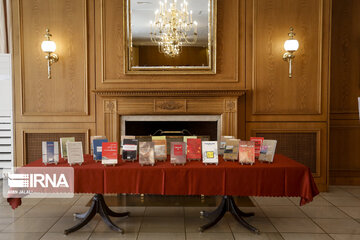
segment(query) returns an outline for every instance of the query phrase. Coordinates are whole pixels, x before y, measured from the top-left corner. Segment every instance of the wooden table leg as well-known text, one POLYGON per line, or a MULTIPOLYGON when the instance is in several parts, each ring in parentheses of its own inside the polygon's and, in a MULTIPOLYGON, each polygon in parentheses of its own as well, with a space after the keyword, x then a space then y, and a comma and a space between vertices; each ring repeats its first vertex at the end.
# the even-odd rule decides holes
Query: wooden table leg
POLYGON ((201 211, 200 213, 201 217, 205 217, 210 219, 209 223, 202 226, 198 229, 202 232, 209 228, 213 226, 220 221, 227 211, 229 211, 239 223, 249 230, 255 233, 259 234, 260 232, 259 230, 251 225, 242 218, 245 217, 249 217, 254 216, 254 213, 247 213, 243 212, 237 207, 235 202, 232 196, 223 196, 223 198, 218 208, 211 212, 201 211))
POLYGON ((74 214, 74 217, 81 219, 82 219, 82 221, 76 225, 70 228, 65 230, 64 233, 66 235, 70 233, 74 232, 80 229, 84 226, 89 223, 96 214, 97 213, 99 213, 103 220, 109 228, 117 232, 123 233, 124 231, 113 223, 109 217, 109 216, 116 217, 124 217, 129 216, 130 212, 117 213, 111 210, 110 209, 106 204, 104 198, 102 194, 95 194, 92 200, 92 203, 89 210, 85 213, 81 214, 74 214))

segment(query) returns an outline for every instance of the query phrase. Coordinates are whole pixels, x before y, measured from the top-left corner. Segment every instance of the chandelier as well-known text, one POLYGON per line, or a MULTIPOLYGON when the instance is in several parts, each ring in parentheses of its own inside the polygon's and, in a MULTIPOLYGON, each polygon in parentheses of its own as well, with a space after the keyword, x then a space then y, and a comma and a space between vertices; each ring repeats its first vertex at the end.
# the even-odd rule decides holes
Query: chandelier
POLYGON ((163 2, 159 1, 160 9, 155 10, 155 21, 150 21, 151 28, 150 37, 152 42, 157 44, 160 52, 166 55, 171 57, 175 57, 181 53, 182 45, 187 44, 194 44, 197 40, 197 22, 192 20, 192 11, 188 9, 188 2, 184 0, 184 2, 180 4, 180 9, 177 8, 177 1, 173 0, 168 6, 167 0, 163 2))

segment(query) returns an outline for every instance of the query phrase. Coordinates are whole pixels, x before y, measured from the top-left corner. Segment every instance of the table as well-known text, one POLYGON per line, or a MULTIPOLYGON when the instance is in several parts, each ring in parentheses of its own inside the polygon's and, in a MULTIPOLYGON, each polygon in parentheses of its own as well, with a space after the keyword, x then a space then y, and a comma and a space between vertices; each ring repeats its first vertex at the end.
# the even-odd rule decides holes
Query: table
MULTIPOLYGON (((130 213, 116 213, 110 210, 106 205, 102 195, 111 193, 181 195, 222 195, 223 199, 217 210, 213 212, 201 212, 202 216, 212 219, 209 224, 200 227, 201 232, 214 225, 222 218, 226 211, 230 211, 239 222, 253 232, 259 231, 247 223, 243 218, 254 215, 250 213, 244 213, 238 209, 233 200, 232 196, 260 196, 283 197, 301 197, 300 206, 310 202, 319 193, 309 168, 283 155, 275 155, 273 164, 257 162, 253 165, 242 165, 237 162, 226 162, 219 155, 219 165, 206 165, 199 161, 189 162, 185 165, 174 166, 170 164, 169 159, 165 162, 157 162, 155 166, 140 166, 138 162, 120 162, 115 166, 104 166, 99 162, 95 162, 90 155, 84 155, 84 164, 74 166, 74 185, 75 193, 95 193, 92 206, 86 214, 77 214, 76 217, 83 218, 84 225, 98 212, 113 230, 121 232, 123 231, 113 224, 108 216, 123 217, 130 213)), ((21 199, 8 199, 9 204, 14 208, 21 204, 21 199)), ((44 166, 40 160, 27 164, 27 167, 34 166, 44 166)), ((69 166, 62 158, 57 166, 62 167, 69 166)), ((71 229, 65 230, 65 234, 77 230, 78 225, 71 229)), ((53 164, 47 167, 55 167, 53 164)))

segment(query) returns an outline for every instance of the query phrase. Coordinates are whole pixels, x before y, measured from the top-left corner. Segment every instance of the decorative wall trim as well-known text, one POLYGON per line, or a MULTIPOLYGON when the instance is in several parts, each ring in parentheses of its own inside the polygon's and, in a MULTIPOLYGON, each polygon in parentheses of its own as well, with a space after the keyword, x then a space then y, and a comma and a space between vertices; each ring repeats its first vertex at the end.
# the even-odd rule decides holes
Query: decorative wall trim
POLYGON ((169 96, 175 97, 180 96, 193 96, 198 97, 202 96, 206 97, 211 96, 219 97, 236 96, 242 96, 246 93, 246 89, 240 90, 189 90, 171 90, 167 89, 145 90, 141 90, 111 89, 100 89, 92 91, 97 95, 111 97, 119 96, 117 97, 146 96, 152 96, 156 97, 169 96))
POLYGON ((186 100, 175 100, 171 99, 157 100, 155 98, 154 105, 154 112, 186 112, 186 100))

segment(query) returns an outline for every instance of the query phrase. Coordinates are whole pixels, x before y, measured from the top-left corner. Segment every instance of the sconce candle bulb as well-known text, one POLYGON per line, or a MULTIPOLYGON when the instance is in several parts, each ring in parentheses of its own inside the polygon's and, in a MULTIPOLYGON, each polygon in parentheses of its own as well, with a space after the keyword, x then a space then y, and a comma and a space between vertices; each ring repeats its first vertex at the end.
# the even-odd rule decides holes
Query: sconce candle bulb
POLYGON ((289 39, 285 41, 284 46, 285 51, 286 51, 283 56, 283 60, 289 62, 289 78, 293 77, 292 76, 292 59, 296 58, 295 57, 294 52, 298 50, 299 46, 299 42, 293 37, 296 35, 293 31, 294 30, 291 26, 290 28, 290 32, 288 33, 289 39))
POLYGON ((41 47, 42 51, 47 54, 45 57, 46 60, 47 58, 48 66, 48 79, 51 79, 51 66, 52 64, 57 62, 59 58, 58 58, 57 54, 54 53, 56 49, 56 45, 55 42, 50 39, 52 36, 49 31, 49 29, 46 29, 46 34, 44 35, 46 39, 46 40, 42 42, 41 47))

